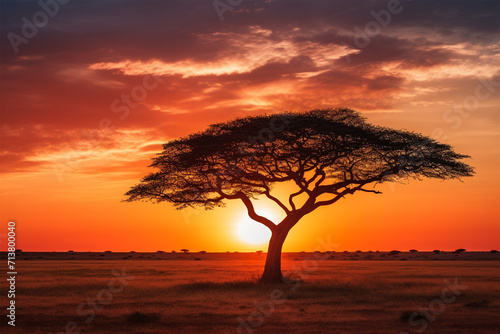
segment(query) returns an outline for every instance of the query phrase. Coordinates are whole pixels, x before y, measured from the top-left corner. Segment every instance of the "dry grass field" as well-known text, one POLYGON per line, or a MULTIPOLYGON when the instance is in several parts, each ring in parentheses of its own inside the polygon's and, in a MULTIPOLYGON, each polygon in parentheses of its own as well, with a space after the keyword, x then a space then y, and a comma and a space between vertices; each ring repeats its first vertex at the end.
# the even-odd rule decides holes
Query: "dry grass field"
MULTIPOLYGON (((275 287, 258 286, 255 282, 263 268, 264 254, 158 254, 152 253, 88 254, 34 253, 17 262, 16 301, 16 327, 7 326, 5 302, 2 302, 1 333, 223 333, 393 333, 475 333, 479 334, 500 333, 500 269, 497 255, 492 253, 491 261, 467 260, 457 258, 438 261, 423 261, 414 254, 399 254, 399 260, 364 260, 366 253, 358 254, 359 259, 352 261, 354 253, 338 255, 332 259, 315 259, 312 253, 284 254, 283 268, 295 281, 275 287), (412 261, 399 261, 407 257, 412 261)), ((2 301, 6 301, 7 281, 1 280, 2 301)))

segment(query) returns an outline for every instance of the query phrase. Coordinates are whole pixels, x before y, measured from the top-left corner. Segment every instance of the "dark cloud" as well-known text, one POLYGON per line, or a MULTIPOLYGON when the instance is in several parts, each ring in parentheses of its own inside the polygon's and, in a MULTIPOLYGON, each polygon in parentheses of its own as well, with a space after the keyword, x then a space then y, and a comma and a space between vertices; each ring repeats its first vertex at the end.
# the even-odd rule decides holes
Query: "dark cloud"
MULTIPOLYGON (((410 85, 412 77, 405 77, 404 71, 428 71, 456 63, 472 66, 479 56, 492 58, 498 54, 499 28, 499 1, 401 1, 402 12, 391 16, 390 23, 362 45, 356 42, 356 29, 365 30, 366 24, 375 20, 373 13, 387 10, 388 0, 362 1, 244 1, 232 12, 226 12, 222 23, 210 1, 95 1, 73 0, 59 8, 59 12, 15 53, 8 38, 10 32, 22 35, 23 16, 31 21, 35 13, 41 10, 38 1, 3 0, 1 4, 1 121, 7 132, 2 132, 4 170, 39 168, 42 163, 31 158, 78 147, 83 131, 98 130, 103 119, 108 119, 120 136, 108 136, 99 144, 102 150, 122 147, 123 133, 139 131, 142 140, 166 140, 203 127, 210 123, 242 115, 264 112, 287 106, 297 110, 323 105, 343 105, 364 110, 390 109, 405 85, 418 88, 421 83, 410 85), (127 115, 113 111, 111 104, 142 84, 145 73, 125 74, 123 67, 96 70, 88 68, 96 63, 147 62, 155 60, 169 65, 187 62, 197 68, 225 62, 238 59, 234 72, 223 73, 213 72, 201 75, 178 72, 162 75, 162 82, 134 107, 127 106, 127 115)), ((138 151, 153 149, 155 144, 137 147, 138 151)), ((452 98, 454 90, 447 90, 445 98, 452 98)), ((460 85, 460 79, 448 79, 452 84, 460 85)))
POLYGON ((420 39, 416 40, 401 38, 397 38, 380 35, 369 39, 366 47, 357 49, 354 45, 354 50, 358 49, 359 51, 343 58, 338 60, 336 64, 354 66, 365 64, 372 66, 381 63, 388 63, 396 61, 402 62, 402 67, 430 67, 446 63, 452 59, 461 58, 467 58, 445 49, 435 48, 434 42, 420 39))
POLYGON ((404 81, 405 81, 405 79, 401 77, 389 76, 385 75, 387 76, 380 76, 368 81, 367 88, 371 90, 390 90, 399 89, 404 81))

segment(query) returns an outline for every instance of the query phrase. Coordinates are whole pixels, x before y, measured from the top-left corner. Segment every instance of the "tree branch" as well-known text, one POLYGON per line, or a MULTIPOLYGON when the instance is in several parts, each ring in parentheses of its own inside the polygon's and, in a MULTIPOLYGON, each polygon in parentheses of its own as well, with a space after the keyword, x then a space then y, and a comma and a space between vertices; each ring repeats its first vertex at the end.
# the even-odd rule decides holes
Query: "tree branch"
POLYGON ((336 202, 342 198, 347 194, 350 192, 347 190, 332 198, 334 199, 324 201, 316 202, 313 206, 311 210, 312 211, 313 211, 319 207, 321 206, 330 205, 336 202))
POLYGON ((304 189, 300 189, 298 192, 292 193, 289 197, 289 202, 291 206, 293 212, 294 211, 296 210, 296 207, 293 201, 293 198, 305 192, 305 190, 304 189))
POLYGON ((261 223, 267 227, 272 231, 270 232, 274 232, 276 228, 276 225, 270 220, 264 217, 257 214, 253 205, 253 204, 248 196, 243 193, 243 192, 240 191, 233 195, 221 195, 225 198, 230 199, 241 199, 247 209, 248 215, 250 218, 260 223, 261 223))
POLYGON ((290 210, 277 198, 270 194, 270 187, 265 184, 264 183, 265 190, 264 194, 270 199, 273 201, 284 210, 286 214, 290 214, 290 210))
POLYGON ((335 203, 346 195, 350 194, 354 194, 356 191, 360 191, 378 194, 382 194, 381 193, 380 191, 364 189, 362 187, 369 182, 367 182, 359 185, 353 188, 347 188, 343 191, 339 193, 332 199, 315 203, 312 210, 316 209, 320 206, 329 205, 335 203))
POLYGON ((378 194, 382 194, 382 192, 374 190, 369 190, 361 188, 357 189, 355 190, 357 190, 365 192, 368 192, 378 194))

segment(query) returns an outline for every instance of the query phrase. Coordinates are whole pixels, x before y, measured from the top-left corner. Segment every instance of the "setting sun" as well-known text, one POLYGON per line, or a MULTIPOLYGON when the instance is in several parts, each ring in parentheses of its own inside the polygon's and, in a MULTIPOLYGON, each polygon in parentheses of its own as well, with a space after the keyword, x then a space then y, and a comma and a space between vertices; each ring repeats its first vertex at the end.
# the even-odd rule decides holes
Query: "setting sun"
POLYGON ((236 233, 240 239, 246 243, 253 244, 264 244, 268 242, 271 236, 271 231, 265 226, 249 218, 243 218, 237 225, 236 233))

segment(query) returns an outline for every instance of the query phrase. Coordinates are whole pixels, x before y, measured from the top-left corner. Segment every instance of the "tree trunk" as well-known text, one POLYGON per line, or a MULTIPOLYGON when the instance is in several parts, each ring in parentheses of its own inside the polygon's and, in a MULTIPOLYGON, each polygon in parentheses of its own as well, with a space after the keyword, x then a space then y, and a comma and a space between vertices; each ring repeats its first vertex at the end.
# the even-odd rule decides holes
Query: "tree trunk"
POLYGON ((281 270, 281 257, 282 247, 287 235, 289 230, 279 229, 272 234, 269 244, 266 260, 265 266, 263 274, 260 279, 260 283, 270 284, 283 283, 283 276, 281 270))

